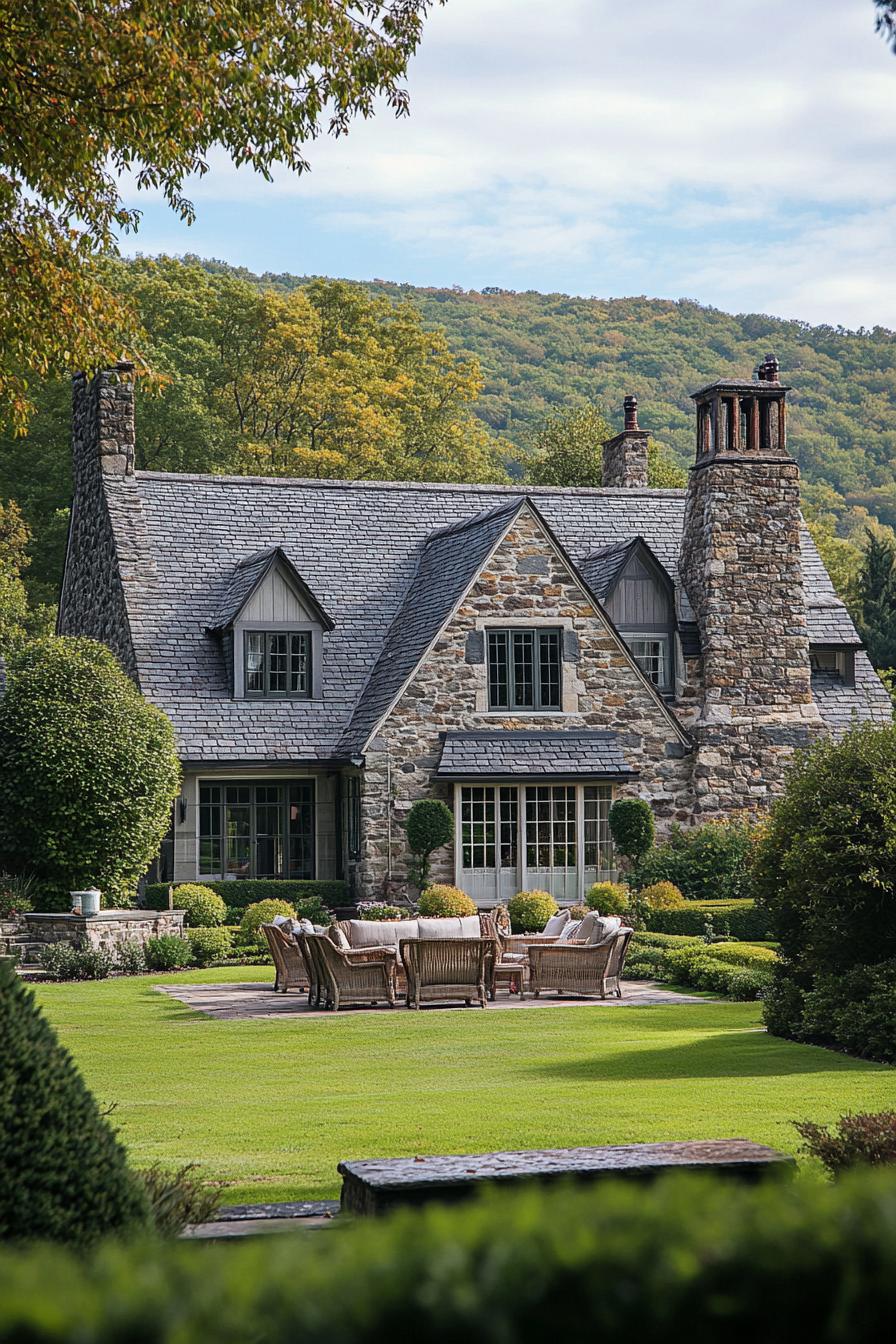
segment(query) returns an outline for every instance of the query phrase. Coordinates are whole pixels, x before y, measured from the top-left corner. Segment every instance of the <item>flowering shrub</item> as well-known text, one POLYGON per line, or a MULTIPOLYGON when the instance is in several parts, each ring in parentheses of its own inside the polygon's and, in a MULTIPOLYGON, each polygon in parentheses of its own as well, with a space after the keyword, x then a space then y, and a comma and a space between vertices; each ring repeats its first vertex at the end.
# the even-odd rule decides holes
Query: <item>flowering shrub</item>
POLYGON ((186 968, 192 962, 192 953, 190 945, 185 939, 175 935, 163 935, 148 939, 145 946, 146 965, 149 970, 163 972, 186 968))
POLYGON ((358 914, 362 920, 373 921, 382 921, 397 920, 401 918, 403 912, 396 906, 380 902, 367 902, 358 904, 358 914))
POLYGON ((511 921, 511 925, 513 933, 540 932, 550 917, 558 912, 559 907, 553 897, 547 891, 535 891, 519 893, 508 901, 507 906, 511 921))
POLYGON ((685 899, 682 892, 674 883, 667 881, 660 881, 640 889, 638 896, 639 901, 649 910, 670 910, 685 907, 685 899))
POLYGON ((630 895, 628 885, 606 881, 593 883, 585 895, 585 903, 589 909, 605 914, 613 914, 622 915, 628 909, 630 902, 630 895))
POLYGON ((446 884, 434 884, 422 892, 418 902, 418 913, 424 917, 459 917, 475 915, 477 908, 471 898, 460 889, 446 884))

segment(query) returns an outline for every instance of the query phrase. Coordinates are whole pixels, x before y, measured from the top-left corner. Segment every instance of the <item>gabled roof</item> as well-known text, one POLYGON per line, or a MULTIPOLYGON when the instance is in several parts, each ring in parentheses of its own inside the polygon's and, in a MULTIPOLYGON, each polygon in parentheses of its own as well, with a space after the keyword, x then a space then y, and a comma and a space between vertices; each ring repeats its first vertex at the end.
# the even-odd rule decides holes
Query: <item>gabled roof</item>
POLYGON ((855 686, 847 686, 839 674, 826 671, 813 671, 811 679, 812 694, 818 706, 822 719, 838 737, 857 721, 871 721, 883 724, 893 723, 894 708, 888 692, 881 682, 865 652, 860 651, 855 654, 855 686))
POLYGON ((627 763, 616 733, 608 730, 546 730, 540 731, 494 730, 490 731, 450 731, 446 733, 437 774, 445 779, 478 777, 494 779, 521 777, 586 777, 612 779, 630 778, 637 774, 627 763))
POLYGON ((303 604, 324 629, 332 631, 334 623, 320 604, 281 547, 273 546, 258 551, 239 561, 232 572, 216 620, 207 627, 213 633, 228 629, 236 622, 240 614, 270 572, 278 567, 296 590, 303 604))
MULTIPOLYGON (((685 491, 618 488, 596 489, 306 480, 137 472, 133 477, 104 477, 141 687, 173 720, 182 757, 191 761, 306 761, 334 759, 398 613, 409 608, 409 593, 425 545, 434 532, 454 533, 456 540, 475 536, 477 517, 518 507, 527 496, 579 568, 597 551, 641 536, 668 574, 677 576, 685 491), (286 557, 335 624, 323 634, 321 698, 307 701, 253 701, 252 706, 234 700, 220 640, 207 632, 222 620, 229 586, 242 560, 276 549, 286 557)), ((841 642, 860 642, 807 531, 801 537, 810 633, 813 642, 830 644, 829 628, 836 620, 841 642)), ((676 577, 676 597, 680 618, 693 620, 676 577)), ((864 718, 871 712, 857 690, 846 688, 864 718)))
POLYGON ((666 570, 643 537, 637 536, 597 550, 580 563, 580 568, 592 589, 602 602, 606 602, 615 589, 631 557, 638 552, 646 557, 648 564, 656 569, 669 586, 670 590, 674 588, 674 578, 666 570))

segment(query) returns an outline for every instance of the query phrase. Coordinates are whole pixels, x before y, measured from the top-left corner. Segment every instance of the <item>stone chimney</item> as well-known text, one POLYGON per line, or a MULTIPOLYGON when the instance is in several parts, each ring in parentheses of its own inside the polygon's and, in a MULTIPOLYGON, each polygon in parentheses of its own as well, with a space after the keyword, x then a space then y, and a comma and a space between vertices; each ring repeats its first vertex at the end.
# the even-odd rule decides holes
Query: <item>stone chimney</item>
POLYGON ((699 752, 695 772, 698 810, 713 812, 733 805, 756 807, 781 790, 786 757, 822 727, 811 693, 809 650, 800 545, 801 523, 799 469, 786 450, 786 387, 779 382, 777 359, 767 355, 753 380, 724 380, 693 393, 697 408, 697 448, 688 484, 679 570, 699 627, 702 656, 702 702, 694 727, 699 752))
POLYGON ((134 365, 127 361, 119 361, 114 368, 102 371, 89 381, 83 373, 74 374, 72 385, 72 442, 76 488, 79 480, 88 481, 92 479, 97 468, 105 475, 133 476, 135 465, 134 365))
POLYGON ((604 487, 629 488, 646 488, 648 483, 648 456, 647 452, 648 434, 638 426, 637 398, 629 394, 624 400, 624 430, 603 444, 602 483, 604 487))

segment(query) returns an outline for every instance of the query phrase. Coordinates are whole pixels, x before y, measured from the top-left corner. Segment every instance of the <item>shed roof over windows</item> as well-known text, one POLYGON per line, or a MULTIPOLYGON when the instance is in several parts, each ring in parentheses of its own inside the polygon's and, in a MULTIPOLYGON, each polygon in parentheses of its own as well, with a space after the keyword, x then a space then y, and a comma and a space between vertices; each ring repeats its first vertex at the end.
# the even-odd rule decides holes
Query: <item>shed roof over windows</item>
POLYGON ((440 778, 459 779, 535 778, 539 777, 617 779, 635 777, 637 773, 627 764, 617 733, 606 730, 525 731, 494 730, 446 732, 438 772, 440 778))

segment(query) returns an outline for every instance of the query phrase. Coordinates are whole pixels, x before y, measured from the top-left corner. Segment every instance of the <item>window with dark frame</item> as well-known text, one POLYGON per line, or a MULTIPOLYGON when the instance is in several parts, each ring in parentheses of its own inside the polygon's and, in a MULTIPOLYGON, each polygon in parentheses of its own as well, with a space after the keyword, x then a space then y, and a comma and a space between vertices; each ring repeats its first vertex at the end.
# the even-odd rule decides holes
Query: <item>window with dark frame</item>
POLYGON ((489 708, 493 710, 557 710, 561 708, 562 674, 561 631, 557 629, 520 628, 516 629, 489 629, 487 633, 489 708))
POLYGON ((310 631, 245 631, 244 636, 244 691, 247 696, 275 698, 310 698, 312 691, 312 639, 310 631))
POLYGON ((346 841, 346 845, 349 858, 354 860, 360 856, 361 842, 361 776, 351 775, 344 778, 344 786, 346 841))
POLYGON ((204 783, 199 785, 199 873, 202 877, 219 879, 268 878, 299 880, 313 879, 315 875, 315 787, 312 779, 272 783, 232 782, 218 784, 204 783))

